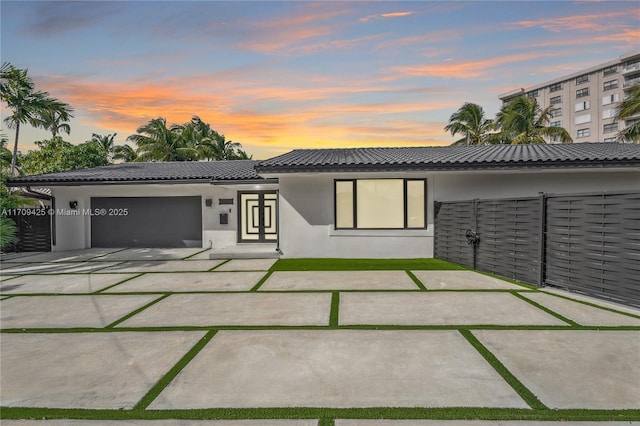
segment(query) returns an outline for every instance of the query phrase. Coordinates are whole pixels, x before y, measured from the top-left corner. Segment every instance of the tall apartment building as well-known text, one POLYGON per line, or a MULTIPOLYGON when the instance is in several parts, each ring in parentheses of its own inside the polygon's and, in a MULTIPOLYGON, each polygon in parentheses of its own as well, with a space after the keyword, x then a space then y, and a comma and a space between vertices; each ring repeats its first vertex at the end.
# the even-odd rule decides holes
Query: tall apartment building
MULTIPOLYGON (((575 142, 617 142, 617 132, 640 120, 640 115, 621 122, 615 121, 616 107, 629 93, 630 88, 640 82, 640 50, 621 56, 617 59, 540 84, 506 93, 499 96, 504 104, 514 97, 525 94, 536 98, 541 108, 551 107, 551 126, 565 127, 575 142)), ((559 140, 549 140, 548 143, 555 143, 559 140)))

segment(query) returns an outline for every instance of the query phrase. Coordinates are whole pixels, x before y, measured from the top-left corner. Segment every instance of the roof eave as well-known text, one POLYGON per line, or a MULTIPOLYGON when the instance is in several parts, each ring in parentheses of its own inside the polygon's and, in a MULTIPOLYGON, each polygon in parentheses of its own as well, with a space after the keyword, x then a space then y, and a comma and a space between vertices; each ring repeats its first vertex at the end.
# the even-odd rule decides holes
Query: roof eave
POLYGON ((617 160, 613 161, 550 161, 502 163, 489 162, 479 163, 444 164, 393 164, 381 165, 377 164, 347 165, 339 165, 287 166, 275 167, 264 166, 256 167, 256 171, 260 174, 271 175, 283 173, 299 173, 366 172, 413 171, 431 172, 436 171, 459 171, 490 170, 557 169, 568 168, 572 169, 581 168, 587 169, 617 167, 640 167, 640 160, 617 160))
POLYGON ((134 179, 128 180, 124 179, 118 180, 111 179, 77 180, 34 180, 22 181, 9 179, 6 186, 15 187, 38 186, 46 187, 59 186, 109 185, 122 185, 145 184, 179 184, 202 183, 208 183, 212 179, 208 177, 206 178, 176 179, 134 179))

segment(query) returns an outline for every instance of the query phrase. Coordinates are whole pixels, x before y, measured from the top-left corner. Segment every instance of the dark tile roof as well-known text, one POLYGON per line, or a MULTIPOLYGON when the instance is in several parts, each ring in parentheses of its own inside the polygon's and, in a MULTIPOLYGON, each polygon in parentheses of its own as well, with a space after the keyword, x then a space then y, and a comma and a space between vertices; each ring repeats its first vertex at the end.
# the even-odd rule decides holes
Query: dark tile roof
POLYGON ((469 146, 437 147, 369 148, 337 149, 300 149, 260 162, 256 166, 258 173, 286 173, 311 171, 316 172, 329 171, 336 172, 363 171, 418 170, 426 171, 453 170, 504 169, 582 167, 630 167, 640 167, 640 144, 594 143, 580 143, 578 144, 552 144, 469 146))
POLYGON ((222 180, 226 181, 235 180, 257 180, 262 179, 256 172, 254 167, 258 161, 250 160, 239 160, 235 161, 185 162, 132 162, 64 172, 25 176, 10 179, 7 183, 16 186, 39 185, 50 185, 106 183, 113 182, 125 183, 142 182, 146 183, 161 182, 182 182, 222 180))

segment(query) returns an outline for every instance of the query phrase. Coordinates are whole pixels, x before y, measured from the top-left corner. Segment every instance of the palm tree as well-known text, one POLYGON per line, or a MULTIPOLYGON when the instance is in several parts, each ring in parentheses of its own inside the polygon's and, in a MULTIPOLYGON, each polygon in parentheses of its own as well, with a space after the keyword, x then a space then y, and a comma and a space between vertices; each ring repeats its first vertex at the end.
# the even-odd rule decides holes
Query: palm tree
POLYGON ((182 161, 197 160, 200 154, 198 150, 192 146, 188 146, 180 136, 182 126, 177 126, 167 127, 165 118, 160 117, 152 120, 148 123, 138 128, 137 133, 128 137, 127 140, 131 141, 137 145, 138 157, 138 161, 182 161))
MULTIPOLYGON (((632 87, 629 96, 621 102, 616 111, 616 120, 622 121, 632 117, 640 115, 640 82, 632 87)), ((640 120, 636 119, 628 126, 619 132, 618 136, 619 140, 637 143, 640 141, 640 120)))
POLYGON ((234 160, 235 159, 238 160, 248 160, 252 159, 252 155, 248 155, 245 151, 241 149, 237 149, 234 160))
POLYGON ((38 126, 50 131, 52 132, 52 137, 56 137, 62 131, 69 135, 71 129, 68 123, 69 119, 73 117, 72 113, 73 109, 68 104, 57 101, 58 100, 51 99, 48 107, 39 113, 39 117, 37 118, 38 126))
POLYGON ((489 142, 488 136, 494 125, 493 120, 485 118, 484 110, 481 106, 473 103, 466 103, 449 117, 449 124, 443 128, 454 136, 458 134, 464 136, 451 145, 482 145, 489 142))
POLYGON ((104 135, 100 135, 93 132, 90 142, 95 143, 103 149, 107 155, 110 160, 113 155, 115 148, 114 138, 116 137, 117 133, 110 134, 104 135))
POLYGON ((495 140, 510 141, 506 143, 517 144, 546 143, 545 137, 557 137, 563 143, 569 143, 573 141, 569 134, 564 128, 548 126, 551 118, 550 107, 542 110, 538 104, 535 98, 530 98, 526 96, 518 96, 502 107, 496 118, 496 123, 501 131, 491 138, 495 140))
POLYGON ((8 63, 3 63, 0 70, 0 98, 11 112, 4 120, 9 128, 15 128, 15 137, 10 174, 14 176, 18 149, 20 126, 27 123, 35 126, 39 125, 38 119, 41 112, 47 110, 52 106, 51 101, 46 92, 35 91, 35 87, 33 81, 27 74, 28 70, 24 69, 18 69, 8 63))
POLYGON ((124 162, 131 162, 138 161, 138 153, 129 145, 126 144, 124 145, 115 146, 113 150, 113 160, 121 160, 124 162))
POLYGON ((207 146, 210 150, 211 159, 216 160, 232 160, 236 159, 236 151, 241 148, 241 144, 230 141, 227 141, 224 135, 218 135, 218 137, 208 143, 207 146))

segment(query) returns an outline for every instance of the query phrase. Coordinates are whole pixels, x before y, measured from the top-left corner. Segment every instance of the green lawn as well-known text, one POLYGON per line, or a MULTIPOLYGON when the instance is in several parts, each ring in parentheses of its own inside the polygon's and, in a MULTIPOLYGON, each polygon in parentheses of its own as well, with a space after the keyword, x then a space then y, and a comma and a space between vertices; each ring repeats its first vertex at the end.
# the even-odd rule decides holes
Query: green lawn
POLYGON ((271 267, 271 271, 345 271, 368 270, 468 270, 463 266, 438 259, 428 258, 406 259, 353 259, 331 258, 316 258, 304 259, 280 259, 271 267))

